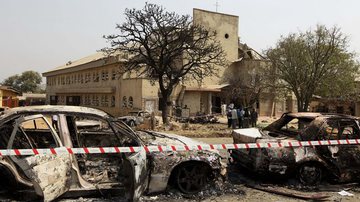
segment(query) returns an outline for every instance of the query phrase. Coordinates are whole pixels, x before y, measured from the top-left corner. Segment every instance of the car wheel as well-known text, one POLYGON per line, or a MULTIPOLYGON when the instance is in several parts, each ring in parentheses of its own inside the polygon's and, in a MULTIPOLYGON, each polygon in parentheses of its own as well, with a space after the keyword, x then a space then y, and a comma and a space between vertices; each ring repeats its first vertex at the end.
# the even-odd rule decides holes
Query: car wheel
POLYGON ((203 189, 206 184, 208 180, 209 168, 200 163, 184 163, 186 164, 182 165, 178 168, 176 178, 176 182, 177 186, 182 193, 189 194, 194 194, 199 192, 203 189))
POLYGON ((135 121, 131 120, 131 122, 130 120, 128 125, 131 127, 135 127, 136 123, 135 125, 135 121))
POLYGON ((300 166, 298 170, 298 177, 300 182, 305 185, 316 185, 320 183, 322 179, 323 175, 323 171, 322 166, 316 163, 305 163, 301 165, 300 166))

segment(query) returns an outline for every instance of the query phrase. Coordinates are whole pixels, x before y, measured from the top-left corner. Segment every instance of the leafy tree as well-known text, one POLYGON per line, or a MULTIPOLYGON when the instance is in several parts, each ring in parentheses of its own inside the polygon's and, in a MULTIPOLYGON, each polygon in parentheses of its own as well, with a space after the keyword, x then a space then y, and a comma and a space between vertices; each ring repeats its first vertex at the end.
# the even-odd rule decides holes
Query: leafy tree
POLYGON ((354 60, 355 55, 348 50, 348 38, 341 32, 340 28, 336 27, 328 28, 323 25, 318 25, 315 30, 309 30, 305 32, 293 33, 281 38, 278 42, 275 47, 271 48, 266 51, 267 56, 271 61, 275 69, 276 87, 286 88, 294 93, 298 102, 298 111, 307 111, 310 102, 314 94, 322 96, 340 96, 351 95, 354 91, 354 80, 358 72, 358 62, 354 60))
POLYGON ((130 57, 124 64, 123 68, 125 72, 135 72, 137 76, 147 77, 153 84, 158 83, 161 97, 166 102, 161 102, 163 123, 168 123, 168 106, 170 102, 170 96, 178 83, 183 80, 190 79, 200 82, 207 76, 216 75, 218 70, 217 66, 226 64, 225 54, 220 45, 215 39, 216 33, 203 27, 202 25, 193 24, 189 15, 179 15, 173 12, 166 11, 163 7, 153 4, 146 4, 142 10, 130 9, 125 9, 126 22, 116 26, 120 33, 104 37, 110 42, 111 46, 102 50, 110 54, 120 52, 128 54, 130 57))
POLYGON ((10 86, 11 87, 18 91, 23 93, 30 92, 38 92, 39 90, 39 86, 42 80, 42 79, 41 75, 37 72, 33 71, 26 71, 19 75, 17 74, 9 77, 2 82, 2 85, 10 86))

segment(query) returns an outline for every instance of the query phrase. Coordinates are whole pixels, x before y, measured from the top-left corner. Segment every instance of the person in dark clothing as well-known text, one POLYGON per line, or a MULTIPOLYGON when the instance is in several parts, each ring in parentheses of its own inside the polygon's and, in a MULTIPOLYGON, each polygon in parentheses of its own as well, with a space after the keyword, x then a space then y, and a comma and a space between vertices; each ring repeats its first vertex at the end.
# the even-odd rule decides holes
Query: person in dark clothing
POLYGON ((248 108, 245 108, 244 111, 243 126, 245 128, 249 128, 250 122, 250 114, 248 108))
POLYGON ((243 121, 244 115, 244 111, 241 106, 237 111, 238 115, 239 128, 243 128, 243 121))
POLYGON ((256 127, 257 125, 258 114, 256 110, 253 108, 252 108, 250 116, 251 116, 251 125, 252 127, 256 127))
POLYGON ((228 127, 229 129, 232 125, 232 112, 230 111, 232 111, 229 107, 227 110, 226 116, 227 115, 228 123, 228 127))

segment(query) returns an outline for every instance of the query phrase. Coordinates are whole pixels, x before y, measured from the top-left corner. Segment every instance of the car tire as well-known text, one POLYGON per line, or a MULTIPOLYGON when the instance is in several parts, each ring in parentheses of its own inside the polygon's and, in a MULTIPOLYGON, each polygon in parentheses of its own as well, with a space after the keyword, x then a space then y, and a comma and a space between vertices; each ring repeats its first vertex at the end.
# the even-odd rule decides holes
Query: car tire
POLYGON ((323 167, 318 163, 312 162, 308 162, 310 163, 304 163, 299 166, 298 171, 298 178, 301 183, 305 185, 312 186, 317 185, 322 181, 324 172, 323 167))
POLYGON ((135 121, 131 120, 131 122, 130 120, 128 125, 131 127, 135 127, 136 126, 135 121))
POLYGON ((202 163, 192 162, 188 162, 190 163, 184 163, 177 168, 175 181, 176 179, 176 185, 181 192, 185 194, 195 194, 199 192, 204 188, 208 181, 209 177, 210 170, 209 166, 202 163))

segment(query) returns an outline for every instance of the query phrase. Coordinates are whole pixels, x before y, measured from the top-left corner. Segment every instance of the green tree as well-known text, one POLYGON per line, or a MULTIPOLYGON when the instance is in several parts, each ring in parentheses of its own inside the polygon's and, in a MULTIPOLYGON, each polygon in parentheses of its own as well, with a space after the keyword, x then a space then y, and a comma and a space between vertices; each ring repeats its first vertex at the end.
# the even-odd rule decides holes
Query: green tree
POLYGON ((274 77, 276 78, 276 86, 282 88, 286 88, 294 93, 298 102, 298 111, 307 111, 311 100, 314 94, 322 96, 343 96, 353 95, 355 88, 355 78, 358 72, 359 66, 354 54, 348 50, 349 41, 347 37, 341 32, 340 28, 336 27, 328 28, 323 25, 319 25, 313 30, 309 30, 305 32, 293 33, 285 37, 281 37, 276 46, 267 50, 266 55, 271 61, 275 69, 274 77))
POLYGON ((22 93, 31 92, 39 92, 39 86, 41 83, 42 79, 41 75, 37 72, 33 71, 26 71, 19 75, 17 74, 9 77, 5 79, 2 83, 2 85, 4 85, 9 86, 22 93))
POLYGON ((226 61, 225 54, 220 45, 215 39, 216 34, 214 31, 208 30, 201 25, 193 24, 189 15, 179 15, 173 12, 166 11, 163 7, 153 4, 146 4, 142 10, 130 9, 125 10, 126 19, 124 23, 116 26, 120 34, 105 36, 112 46, 102 49, 109 54, 119 52, 127 54, 131 57, 123 65, 124 72, 135 72, 137 76, 142 76, 148 78, 153 84, 157 83, 163 100, 160 104, 162 108, 162 117, 164 123, 168 123, 168 109, 170 101, 170 96, 178 83, 183 80, 190 79, 200 82, 206 77, 217 74, 217 66, 224 65, 226 61))

